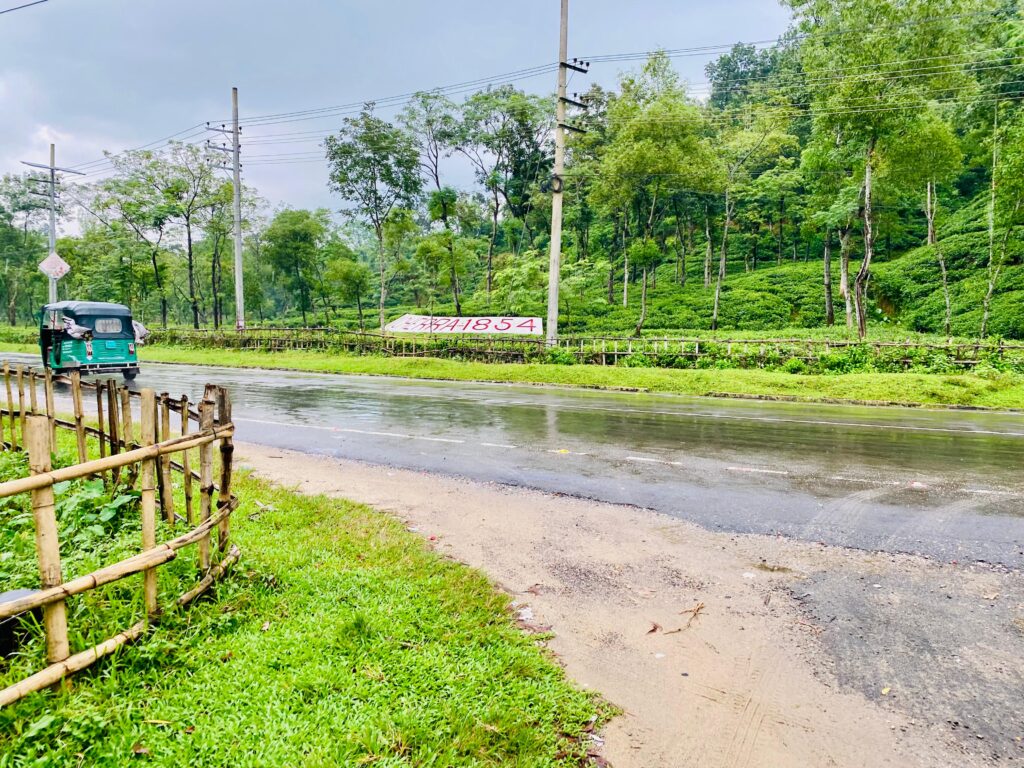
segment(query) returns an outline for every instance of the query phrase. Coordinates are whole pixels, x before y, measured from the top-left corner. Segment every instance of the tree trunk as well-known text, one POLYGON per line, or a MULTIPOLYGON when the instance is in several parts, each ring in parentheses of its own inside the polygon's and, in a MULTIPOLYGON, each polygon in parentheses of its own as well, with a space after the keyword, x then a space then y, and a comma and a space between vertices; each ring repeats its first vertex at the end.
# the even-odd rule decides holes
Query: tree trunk
POLYGON ((981 330, 981 338, 984 339, 987 335, 991 301, 1003 268, 1006 262, 1006 254, 1009 240, 1015 225, 1016 217, 1024 201, 1018 200, 1011 215, 1002 241, 998 260, 990 263, 988 271, 988 284, 986 294, 983 301, 983 314, 981 330))
POLYGON ((628 307, 629 287, 629 263, 628 252, 624 250, 623 258, 624 258, 623 272, 624 276, 623 285, 622 307, 628 307))
POLYGON ((381 332, 383 332, 386 326, 385 305, 387 295, 386 264, 382 233, 378 233, 378 249, 379 271, 380 289, 379 308, 379 323, 381 332))
POLYGON ((686 263, 687 245, 684 241, 682 228, 677 214, 676 221, 676 237, 678 246, 677 269, 677 279, 681 287, 685 287, 687 278, 686 269, 686 263))
POLYGON ((150 253, 151 257, 151 262, 154 273, 154 279, 160 298, 161 322, 163 328, 166 329, 168 325, 168 305, 158 261, 158 248, 152 248, 150 253))
POLYGON ((186 217, 187 261, 189 296, 193 322, 193 328, 198 330, 200 326, 198 302, 196 294, 194 262, 193 244, 191 219, 186 217))
POLYGON ((942 284, 945 307, 944 322, 944 333, 947 337, 950 335, 951 323, 951 298, 949 288, 946 262, 942 251, 936 242, 934 247, 939 265, 942 279, 942 284))
POLYGON ((777 264, 780 266, 783 260, 784 244, 784 232, 785 210, 785 197, 781 196, 779 203, 778 236, 777 249, 777 264))
POLYGON ((864 187, 864 256, 855 279, 854 288, 854 299, 857 321, 858 338, 865 339, 867 331, 867 316, 866 293, 874 247, 873 219, 872 210, 872 177, 875 142, 873 138, 869 143, 866 157, 864 187))
MULTIPOLYGON (((695 226, 693 221, 689 214, 687 216, 687 230, 686 251, 692 254, 694 245, 694 232, 695 226)), ((684 269, 681 284, 684 288, 688 278, 685 267, 685 259, 684 261, 684 269)))
POLYGON ((213 326, 216 331, 220 326, 218 299, 218 279, 217 275, 218 259, 218 251, 219 247, 215 242, 211 255, 211 261, 210 284, 211 290, 212 304, 213 326))
POLYGON ((640 337, 644 325, 646 320, 647 308, 648 268, 644 266, 642 279, 641 300, 641 312, 635 329, 634 336, 640 337))
POLYGON ((935 245, 937 242, 935 222, 936 204, 935 183, 932 181, 927 182, 926 195, 927 240, 927 245, 935 245))
POLYGON ((628 218, 624 218, 622 238, 623 252, 623 272, 624 276, 623 283, 623 296, 622 303, 623 307, 628 307, 629 287, 629 262, 627 245, 628 235, 628 218))
POLYGON ((359 323, 360 332, 365 332, 364 318, 361 299, 361 295, 357 292, 356 296, 357 308, 359 323))
POLYGON ((831 268, 831 231, 826 228, 825 237, 824 250, 823 281, 825 302, 826 322, 826 326, 833 326, 835 321, 832 291, 831 268))
POLYGON ((995 266, 995 209, 997 182, 998 156, 998 103, 994 114, 993 133, 993 148, 991 174, 990 197, 988 211, 988 222, 989 248, 987 272, 988 276, 988 287, 983 302, 983 314, 979 335, 982 340, 987 336, 990 307, 990 303, 998 276, 998 271, 995 266))
POLYGON ((452 287, 453 297, 457 317, 462 317, 462 311, 460 297, 460 289, 455 260, 454 246, 450 238, 449 242, 450 260, 450 282, 452 287))
MULTIPOLYGON (((460 296, 460 288, 457 271, 455 248, 454 247, 454 234, 452 231, 447 210, 447 203, 442 203, 442 218, 447 236, 447 249, 449 253, 450 263, 450 281, 453 294, 453 298, 457 316, 461 318, 462 314, 460 296)), ((489 260, 488 267, 488 305, 490 302, 491 280, 492 275, 491 270, 491 263, 489 260)))
POLYGON ((730 196, 730 190, 727 188, 725 195, 725 217, 723 230, 721 251, 718 274, 715 291, 711 330, 717 330, 720 304, 720 299, 722 284, 725 278, 726 270, 728 233, 731 225, 732 211, 732 202, 730 196))
POLYGON ((852 237, 852 222, 848 222, 846 226, 840 229, 839 236, 840 244, 841 270, 840 295, 844 298, 846 325, 849 330, 853 328, 853 308, 849 277, 850 246, 852 237))
POLYGON ((500 210, 500 202, 497 193, 494 191, 492 209, 492 221, 491 232, 488 245, 486 285, 488 306, 490 306, 493 281, 493 257, 497 234, 498 226, 498 218, 500 210))
POLYGON ((713 250, 711 224, 709 206, 705 205, 705 223, 706 249, 704 263, 704 287, 707 288, 711 286, 711 266, 713 255, 713 250))

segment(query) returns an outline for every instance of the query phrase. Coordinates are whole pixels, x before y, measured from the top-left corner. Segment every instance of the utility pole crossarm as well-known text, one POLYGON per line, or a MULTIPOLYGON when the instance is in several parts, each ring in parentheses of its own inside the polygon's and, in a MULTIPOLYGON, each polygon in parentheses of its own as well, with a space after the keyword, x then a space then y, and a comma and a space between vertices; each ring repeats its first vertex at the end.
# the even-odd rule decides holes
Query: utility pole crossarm
MULTIPOLYGON (((20 162, 27 166, 58 172, 75 174, 76 175, 87 175, 84 173, 76 170, 60 167, 24 161, 20 162)), ((48 181, 44 179, 30 179, 34 181, 48 181)))

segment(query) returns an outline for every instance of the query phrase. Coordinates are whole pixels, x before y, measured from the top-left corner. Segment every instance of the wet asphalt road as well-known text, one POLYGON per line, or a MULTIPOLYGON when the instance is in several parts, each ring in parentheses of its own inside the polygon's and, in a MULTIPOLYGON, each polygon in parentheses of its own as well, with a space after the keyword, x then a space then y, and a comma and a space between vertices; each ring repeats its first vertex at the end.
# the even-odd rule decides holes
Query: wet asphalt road
POLYGON ((469 383, 439 382, 257 370, 146 364, 136 385, 195 397, 209 381, 231 387, 238 440, 393 466, 454 475, 651 508, 716 530, 773 534, 873 550, 919 553, 944 560, 981 561, 1024 567, 1024 484, 1020 472, 1024 435, 1023 415, 726 400, 469 383))

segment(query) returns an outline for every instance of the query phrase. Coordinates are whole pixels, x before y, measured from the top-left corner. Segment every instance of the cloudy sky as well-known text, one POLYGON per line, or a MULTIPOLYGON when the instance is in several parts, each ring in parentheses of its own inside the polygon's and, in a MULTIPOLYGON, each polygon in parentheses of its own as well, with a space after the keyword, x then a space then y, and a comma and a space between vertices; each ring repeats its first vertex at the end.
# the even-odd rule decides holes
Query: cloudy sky
MULTIPOLYGON (((245 149, 245 180, 275 205, 338 207, 326 189, 326 168, 316 155, 322 134, 339 125, 338 113, 260 125, 254 117, 343 105, 485 78, 553 63, 557 58, 559 0, 513 0, 499 3, 476 0, 289 0, 283 3, 254 0, 50 0, 40 5, 0 15, 0 173, 24 170, 18 160, 46 161, 50 141, 56 142, 58 165, 87 168, 102 177, 102 153, 143 145, 177 133, 191 141, 202 133, 189 127, 230 116, 230 87, 239 86, 245 149)), ((570 0, 570 58, 770 40, 787 26, 788 13, 774 0, 570 0)), ((569 90, 584 90, 591 81, 610 86, 633 62, 596 63, 588 76, 575 76, 569 90)), ((693 84, 703 83, 706 53, 675 57, 680 72, 693 84)), ((554 91, 553 72, 517 81, 518 86, 537 92, 554 91)), ((1 11, 27 0, 0 0, 1 11)))

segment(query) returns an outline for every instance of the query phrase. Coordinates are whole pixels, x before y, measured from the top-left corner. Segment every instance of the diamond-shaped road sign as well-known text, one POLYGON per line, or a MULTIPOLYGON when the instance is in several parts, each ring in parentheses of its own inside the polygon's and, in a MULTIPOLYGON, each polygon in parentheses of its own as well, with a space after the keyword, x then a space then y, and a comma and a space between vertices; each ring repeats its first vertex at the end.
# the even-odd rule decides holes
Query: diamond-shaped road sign
POLYGON ((42 272, 52 279, 58 280, 68 274, 71 268, 54 250, 38 266, 42 272))

